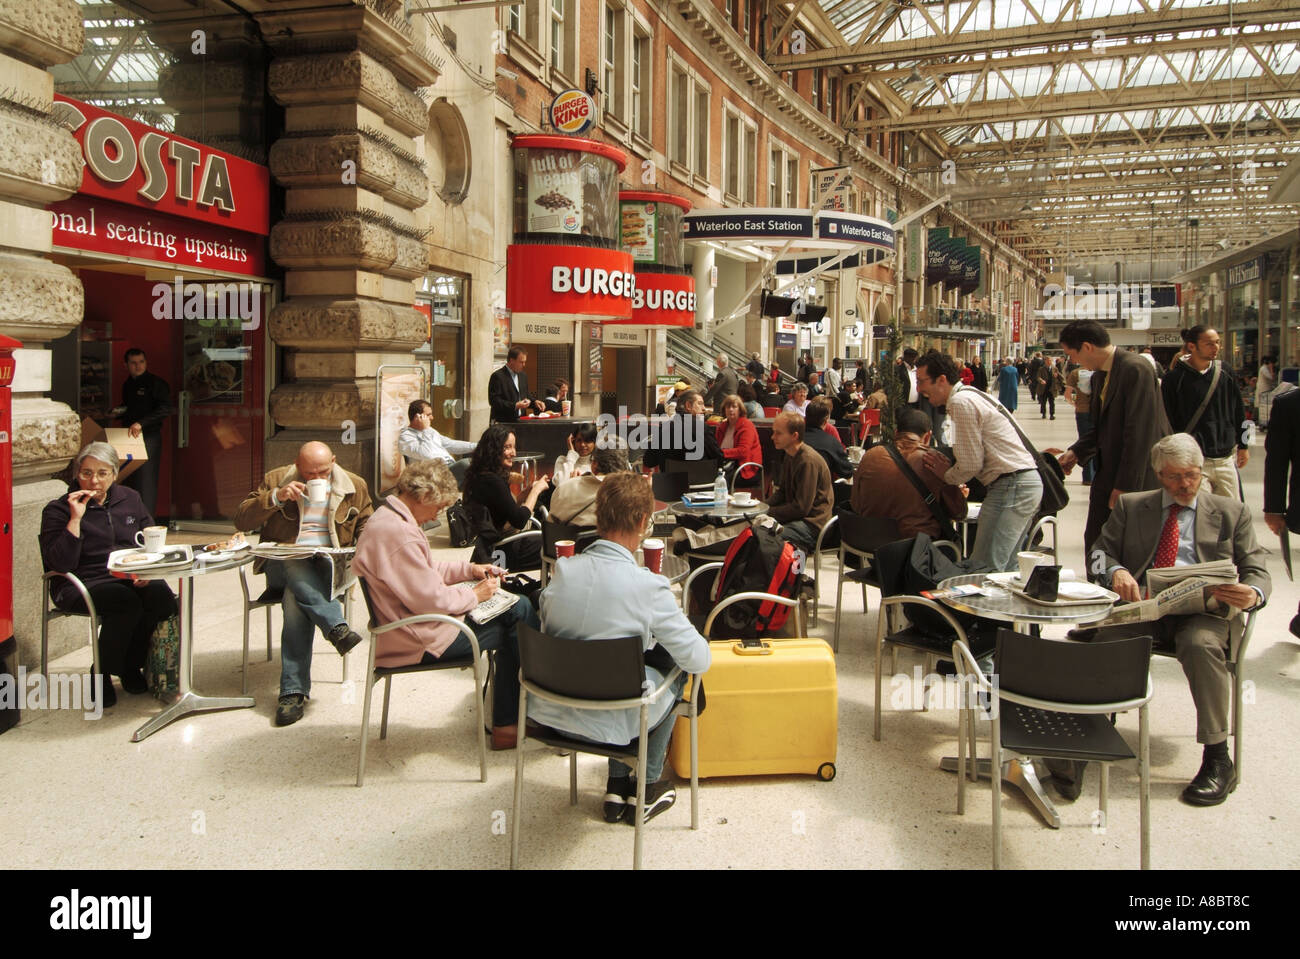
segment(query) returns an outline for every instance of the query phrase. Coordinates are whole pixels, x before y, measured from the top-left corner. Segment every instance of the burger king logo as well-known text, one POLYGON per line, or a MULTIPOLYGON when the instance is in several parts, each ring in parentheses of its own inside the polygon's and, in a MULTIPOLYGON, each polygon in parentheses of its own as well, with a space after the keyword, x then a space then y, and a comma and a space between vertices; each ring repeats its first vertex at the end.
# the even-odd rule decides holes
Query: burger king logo
POLYGON ((562 92, 553 100, 550 110, 552 127, 558 132, 571 135, 578 135, 584 133, 594 125, 596 117, 596 104, 593 98, 581 90, 571 89, 562 92))

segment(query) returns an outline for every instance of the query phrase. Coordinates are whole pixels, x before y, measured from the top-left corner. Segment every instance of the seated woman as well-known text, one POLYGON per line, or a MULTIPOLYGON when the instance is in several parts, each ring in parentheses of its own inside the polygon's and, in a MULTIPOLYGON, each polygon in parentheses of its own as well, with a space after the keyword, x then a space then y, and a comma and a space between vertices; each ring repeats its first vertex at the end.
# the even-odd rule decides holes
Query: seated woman
MULTIPOLYGON (((136 546, 134 535, 154 523, 137 492, 116 482, 119 455, 109 443, 94 442, 81 449, 75 460, 75 489, 45 505, 39 537, 44 570, 75 574, 86 585, 100 622, 99 651, 104 707, 115 705, 116 697, 109 674, 117 675, 124 691, 135 694, 148 691, 143 673, 151 637, 157 624, 176 614, 177 608, 174 596, 163 581, 137 583, 114 577, 107 569, 108 555, 114 550, 136 546)), ((64 610, 86 612, 85 604, 77 590, 66 580, 56 579, 50 583, 55 605, 64 610)))
MULTIPOLYGON (((724 420, 716 426, 716 437, 721 448, 729 472, 745 462, 762 463, 762 451, 756 427, 746 415, 743 403, 738 395, 732 394, 724 398, 720 407, 724 420)), ((758 467, 749 466, 743 470, 738 480, 738 485, 748 483, 752 485, 758 475, 758 467)))
MULTIPOLYGON (((351 569, 365 580, 377 619, 383 624, 419 614, 439 613, 459 618, 498 591, 503 568, 486 564, 434 561, 422 525, 431 521, 459 497, 455 480, 442 460, 421 461, 404 468, 393 493, 369 519, 358 543, 351 569)), ((471 624, 481 650, 496 650, 492 739, 493 750, 514 748, 517 732, 519 654, 516 624, 521 621, 538 628, 538 617, 529 600, 521 595, 513 607, 483 625, 471 624)), ((472 650, 467 636, 445 623, 420 623, 378 635, 375 662, 380 667, 397 667, 467 656, 472 650)))
POLYGON ((547 388, 547 392, 543 402, 547 412, 558 414, 563 412, 563 402, 569 398, 569 382, 561 377, 551 386, 547 388))
MULTIPOLYGON (((493 424, 484 431, 471 458, 464 484, 464 503, 477 534, 473 559, 480 563, 489 559, 498 541, 512 533, 525 530, 539 497, 550 487, 547 478, 538 479, 517 500, 510 490, 511 470, 516 452, 515 432, 506 424, 493 424)), ((515 570, 528 570, 540 567, 540 544, 537 537, 507 547, 505 566, 515 570)))
POLYGON ((569 449, 567 453, 556 460, 552 478, 553 485, 558 486, 569 478, 591 472, 591 457, 595 449, 598 435, 597 428, 594 423, 583 423, 575 426, 567 440, 569 449))
POLYGON ((740 383, 737 394, 741 399, 746 417, 752 420, 763 417, 763 407, 759 404, 757 395, 753 387, 746 383, 740 383))
POLYGON ((808 386, 801 382, 796 382, 791 389, 789 398, 782 408, 782 412, 790 412, 800 416, 805 416, 808 403, 808 386))

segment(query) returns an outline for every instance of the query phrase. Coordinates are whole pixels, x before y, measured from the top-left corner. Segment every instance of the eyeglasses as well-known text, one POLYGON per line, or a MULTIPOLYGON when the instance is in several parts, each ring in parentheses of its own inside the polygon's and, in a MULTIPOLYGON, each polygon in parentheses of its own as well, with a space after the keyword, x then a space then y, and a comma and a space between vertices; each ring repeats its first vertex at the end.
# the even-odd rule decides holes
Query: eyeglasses
POLYGON ((1162 471, 1160 475, 1162 479, 1172 482, 1194 482, 1200 480, 1203 474, 1202 470, 1198 468, 1181 472, 1176 472, 1162 471))
POLYGON ((97 471, 81 470, 78 474, 79 478, 83 480, 89 481, 97 479, 102 481, 112 478, 115 474, 111 471, 106 469, 97 471))

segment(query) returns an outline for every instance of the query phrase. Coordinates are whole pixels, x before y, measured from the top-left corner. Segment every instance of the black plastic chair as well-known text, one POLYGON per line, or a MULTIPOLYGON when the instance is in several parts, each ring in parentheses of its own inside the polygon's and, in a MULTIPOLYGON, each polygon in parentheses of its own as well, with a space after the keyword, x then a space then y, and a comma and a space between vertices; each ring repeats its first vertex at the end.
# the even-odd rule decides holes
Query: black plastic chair
POLYGON ((580 553, 600 537, 595 529, 554 521, 549 518, 541 523, 542 554, 540 576, 541 583, 545 585, 549 579, 550 570, 557 561, 555 543, 564 540, 575 540, 575 554, 580 553))
POLYGON ((364 779, 372 696, 375 683, 383 680, 385 685, 381 721, 380 739, 386 739, 392 675, 452 669, 472 669, 475 683, 476 735, 480 760, 480 782, 486 782, 486 732, 485 715, 490 715, 492 707, 490 693, 495 670, 495 655, 489 650, 486 678, 482 672, 477 636, 466 622, 443 614, 420 614, 384 624, 379 624, 365 579, 357 577, 368 613, 370 640, 366 687, 361 724, 357 780, 357 787, 364 785, 364 779), (441 658, 434 663, 421 663, 398 667, 376 667, 377 636, 414 623, 436 622, 450 624, 468 636, 473 653, 462 657, 441 658))
POLYGON ((689 476, 684 472, 671 471, 650 474, 653 494, 656 500, 663 502, 672 503, 680 500, 689 487, 689 476))
POLYGON ((686 474, 688 486, 692 488, 712 488, 717 476, 720 466, 716 461, 707 459, 692 460, 680 459, 682 460, 670 459, 665 462, 665 472, 672 474, 686 474))
MULTIPOLYGON (((1149 809, 1149 729, 1148 706, 1154 692, 1150 677, 1151 637, 1138 637, 1107 642, 1079 643, 1045 639, 1004 629, 997 630, 994 672, 998 679, 996 686, 982 673, 969 647, 961 639, 953 643, 952 655, 965 690, 986 698, 991 726, 991 754, 993 869, 1001 868, 1001 768, 1006 754, 1099 763, 1101 768, 1099 808, 1103 826, 1107 810, 1110 763, 1138 758, 1140 782, 1140 868, 1149 869, 1150 824, 1149 809), (1110 720, 1109 715, 1139 709, 1139 748, 1137 757, 1110 720)), ((964 813, 966 727, 974 744, 975 696, 962 695, 961 708, 969 723, 959 722, 958 782, 958 814, 964 813)))
MULTIPOLYGON (((520 670, 519 734, 516 757, 514 796, 511 824, 511 868, 517 868, 520 836, 525 744, 528 737, 570 753, 570 804, 577 804, 577 753, 584 753, 614 758, 638 770, 646 768, 649 706, 665 695, 682 670, 675 667, 654 692, 645 693, 644 639, 637 637, 603 640, 562 640, 519 623, 520 670), (570 708, 590 710, 640 709, 639 737, 628 745, 602 744, 576 739, 548 727, 528 731, 527 704, 529 695, 570 708)), ((691 829, 699 829, 698 792, 698 690, 702 689, 700 676, 691 676, 690 698, 675 705, 662 722, 675 722, 680 715, 689 719, 691 742, 691 829)), ((634 869, 640 869, 642 860, 642 837, 646 782, 638 775, 634 845, 634 869)))
POLYGON ((869 613, 867 586, 881 588, 871 562, 877 548, 901 539, 896 520, 888 518, 862 516, 849 509, 838 509, 833 517, 839 528, 838 560, 840 572, 837 584, 836 608, 832 647, 837 653, 845 581, 861 585, 864 616, 869 613), (849 568, 847 559, 851 556, 857 560, 858 568, 849 568))

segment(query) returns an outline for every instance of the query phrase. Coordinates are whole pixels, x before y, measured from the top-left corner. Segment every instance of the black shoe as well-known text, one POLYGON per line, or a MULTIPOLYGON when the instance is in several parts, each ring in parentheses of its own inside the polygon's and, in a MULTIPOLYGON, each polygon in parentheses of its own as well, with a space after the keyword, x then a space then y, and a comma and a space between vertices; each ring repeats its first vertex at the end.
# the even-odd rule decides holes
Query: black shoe
POLYGON ((1290 632, 1297 637, 1300 638, 1300 612, 1290 620, 1289 628, 1290 632))
POLYGON ((94 673, 90 674, 91 684, 89 697, 92 703, 95 697, 96 678, 102 680, 102 688, 103 708, 110 708, 116 704, 117 698, 112 682, 111 677, 107 674, 97 677, 94 673))
POLYGON ((341 656, 345 655, 362 641, 362 637, 350 628, 346 622, 333 627, 327 636, 328 641, 334 646, 341 656))
POLYGON ((1206 756, 1197 775, 1182 793, 1181 797, 1184 802, 1197 806, 1211 806, 1221 804, 1237 786, 1237 776, 1231 759, 1225 756, 1219 757, 1206 756))
POLYGON ((1087 767, 1087 763, 1078 761, 1048 759, 1043 761, 1051 773, 1051 782, 1059 796, 1066 801, 1074 801, 1081 795, 1087 767))
MULTIPOLYGON (((671 807, 675 802, 676 796, 675 787, 670 780, 662 780, 648 784, 645 789, 645 822, 648 822, 671 807)), ((628 801, 629 812, 625 819, 628 824, 635 826, 637 817, 636 798, 633 794, 628 801)))
POLYGON ((281 727, 291 725, 300 720, 304 714, 306 698, 304 694, 288 694, 279 697, 275 719, 275 725, 281 727))
POLYGON ((126 670, 118 679, 124 692, 131 694, 141 694, 148 691, 148 684, 141 669, 136 668, 126 670))
POLYGON ((634 801, 629 804, 629 798, 635 795, 634 781, 628 776, 607 779, 607 790, 604 800, 603 810, 604 818, 607 823, 617 823, 624 817, 628 809, 635 805, 634 801))

